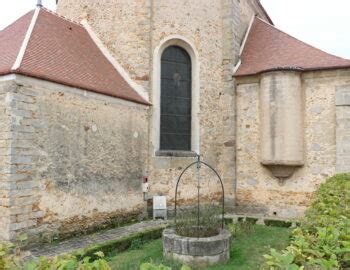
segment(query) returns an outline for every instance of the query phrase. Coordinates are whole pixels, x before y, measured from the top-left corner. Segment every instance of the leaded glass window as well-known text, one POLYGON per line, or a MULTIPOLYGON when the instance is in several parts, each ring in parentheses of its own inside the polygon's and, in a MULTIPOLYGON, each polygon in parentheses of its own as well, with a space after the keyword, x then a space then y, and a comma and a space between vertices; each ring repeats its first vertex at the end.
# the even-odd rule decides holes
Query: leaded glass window
POLYGON ((161 109, 160 132, 160 150, 191 150, 191 89, 192 85, 191 72, 192 70, 190 57, 186 51, 180 47, 176 46, 169 46, 163 53, 161 60, 161 109))

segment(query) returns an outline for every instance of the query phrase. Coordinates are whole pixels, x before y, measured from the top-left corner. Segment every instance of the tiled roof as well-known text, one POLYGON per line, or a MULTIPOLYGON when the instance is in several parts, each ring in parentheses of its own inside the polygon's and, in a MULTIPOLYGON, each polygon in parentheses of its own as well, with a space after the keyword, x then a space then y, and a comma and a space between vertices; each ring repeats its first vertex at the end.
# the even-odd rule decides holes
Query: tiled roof
POLYGON ((309 45, 279 30, 265 21, 255 17, 248 34, 241 56, 241 64, 236 72, 233 76, 242 76, 253 75, 272 70, 302 70, 306 71, 327 69, 350 68, 350 61, 327 53, 309 45))
POLYGON ((0 32, 0 75, 11 73, 12 66, 13 66, 19 53, 20 49, 29 26, 34 13, 34 11, 31 11, 0 32))
POLYGON ((11 74, 19 74, 54 82, 65 85, 79 88, 99 93, 142 104, 150 104, 136 92, 117 70, 109 60, 108 60, 83 26, 68 20, 48 10, 42 8, 28 13, 0 32, 0 75, 11 74))

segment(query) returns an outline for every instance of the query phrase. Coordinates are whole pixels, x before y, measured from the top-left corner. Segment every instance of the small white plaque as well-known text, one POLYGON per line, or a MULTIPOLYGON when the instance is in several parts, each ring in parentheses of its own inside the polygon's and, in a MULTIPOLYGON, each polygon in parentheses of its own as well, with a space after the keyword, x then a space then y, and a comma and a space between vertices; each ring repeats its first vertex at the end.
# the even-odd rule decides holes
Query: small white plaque
POLYGON ((154 196, 153 199, 153 209, 158 210, 163 210, 167 209, 166 202, 166 196, 154 196))

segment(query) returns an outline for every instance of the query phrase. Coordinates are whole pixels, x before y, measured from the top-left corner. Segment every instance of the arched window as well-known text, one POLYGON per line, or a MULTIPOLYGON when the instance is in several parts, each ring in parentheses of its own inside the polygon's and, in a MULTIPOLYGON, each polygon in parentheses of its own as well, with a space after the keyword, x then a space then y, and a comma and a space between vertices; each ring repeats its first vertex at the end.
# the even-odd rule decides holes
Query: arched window
POLYGON ((191 74, 192 70, 191 63, 191 59, 188 53, 180 47, 176 46, 171 46, 164 50, 161 59, 161 88, 160 133, 160 150, 180 150, 191 151, 191 109, 192 81, 191 74))

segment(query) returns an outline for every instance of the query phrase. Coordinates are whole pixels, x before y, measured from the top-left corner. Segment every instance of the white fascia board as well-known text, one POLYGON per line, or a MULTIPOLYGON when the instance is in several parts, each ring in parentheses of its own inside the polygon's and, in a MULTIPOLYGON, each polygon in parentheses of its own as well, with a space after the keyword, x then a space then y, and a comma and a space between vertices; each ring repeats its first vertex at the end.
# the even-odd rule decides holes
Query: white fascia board
POLYGON ((254 21, 256 17, 256 15, 253 15, 251 19, 246 33, 242 43, 241 46, 239 54, 240 57, 243 51, 248 38, 250 32, 254 21))
POLYGON ((239 68, 242 63, 240 58, 238 62, 235 66, 234 66, 232 75, 233 74, 235 74, 239 68))
POLYGON ((29 26, 26 33, 25 37, 23 41, 19 52, 13 65, 11 69, 11 71, 16 71, 20 66, 27 48, 29 41, 36 23, 40 10, 40 9, 38 6, 35 10, 29 26))

